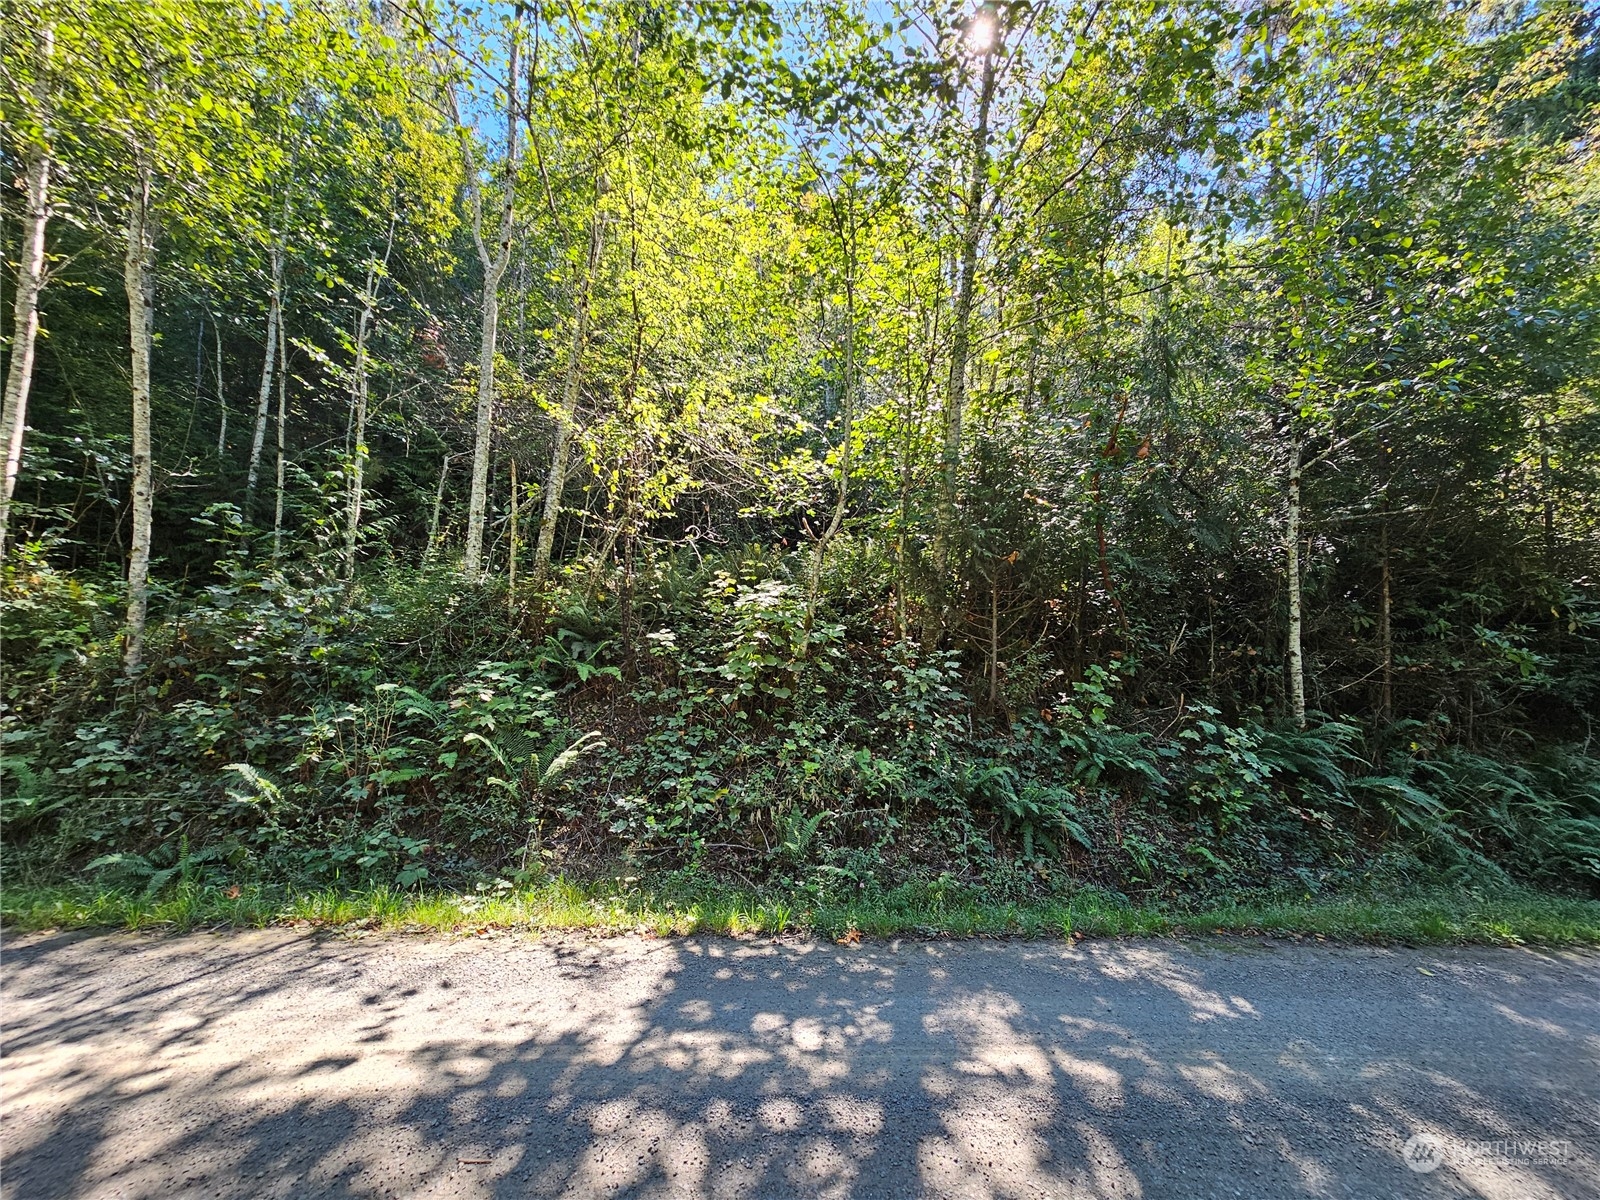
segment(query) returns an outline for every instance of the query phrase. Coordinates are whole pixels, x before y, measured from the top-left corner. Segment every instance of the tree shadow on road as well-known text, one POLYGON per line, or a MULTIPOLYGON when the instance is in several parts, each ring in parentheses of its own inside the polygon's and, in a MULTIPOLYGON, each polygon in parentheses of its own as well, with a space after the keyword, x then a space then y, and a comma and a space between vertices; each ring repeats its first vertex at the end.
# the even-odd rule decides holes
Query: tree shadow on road
POLYGON ((1593 963, 1531 953, 1465 954, 1131 943, 916 943, 850 948, 818 942, 342 939, 271 932, 222 938, 47 938, 7 949, 3 1193, 7 1200, 115 1196, 854 1197, 1595 1195, 1600 1036, 1593 963), (1445 1139, 1445 1166, 1426 1174, 1408 1170, 1400 1149, 1416 1133, 1445 1139), (1567 1140, 1562 1152, 1462 1147, 1508 1139, 1567 1140))

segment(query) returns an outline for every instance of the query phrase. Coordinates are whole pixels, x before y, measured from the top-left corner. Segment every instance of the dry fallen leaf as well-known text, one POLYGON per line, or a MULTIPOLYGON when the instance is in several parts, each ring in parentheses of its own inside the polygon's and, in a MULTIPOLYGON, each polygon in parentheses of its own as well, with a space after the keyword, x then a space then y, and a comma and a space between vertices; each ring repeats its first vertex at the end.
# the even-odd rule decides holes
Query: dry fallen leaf
POLYGON ((837 944, 843 945, 854 946, 860 944, 862 937, 861 932, 852 926, 842 937, 836 939, 837 944))
POLYGON ((240 886, 236 884, 228 888, 225 893, 225 896, 230 899, 237 899, 241 894, 241 890, 240 886))

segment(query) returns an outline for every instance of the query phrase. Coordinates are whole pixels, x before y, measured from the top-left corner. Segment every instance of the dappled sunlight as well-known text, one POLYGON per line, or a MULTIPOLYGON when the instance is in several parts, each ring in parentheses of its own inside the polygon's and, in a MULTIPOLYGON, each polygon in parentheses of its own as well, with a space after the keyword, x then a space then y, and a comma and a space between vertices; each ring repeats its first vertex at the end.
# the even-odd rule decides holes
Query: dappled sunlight
POLYGON ((1195 968, 1178 965, 1168 951, 1150 948, 1120 949, 1116 955, 1095 951, 1093 958, 1097 969, 1107 977, 1122 982, 1138 981, 1164 988, 1188 1005, 1192 1021, 1202 1021, 1220 1018, 1231 1019, 1256 1015, 1249 1002, 1238 996, 1225 996, 1201 986, 1199 973, 1195 968))
POLYGON ((1551 962, 1518 985, 1492 973, 1457 991, 1445 1017, 1406 1003, 1415 973, 1376 966, 1367 983, 1406 1017, 1386 1025, 1307 993, 1300 969, 1171 945, 1096 945, 1088 953, 983 943, 837 949, 811 942, 348 940, 275 933, 210 943, 214 957, 185 954, 192 939, 42 940, 8 953, 4 1104, 8 1142, 7 1197, 164 1197, 193 1189, 233 1198, 338 1193, 503 1197, 768 1196, 1147 1197, 1248 1181, 1244 1194, 1312 1197, 1399 1192, 1410 1179, 1400 1148, 1417 1131, 1462 1140, 1566 1137, 1573 1156, 1545 1164, 1476 1159, 1445 1167, 1456 1186, 1486 1197, 1578 1195, 1571 1183, 1600 1171, 1595 1144, 1578 1136, 1594 1105, 1596 1001, 1582 998, 1579 961, 1551 962), (1461 1056, 1454 1031, 1467 1018, 1509 1067, 1461 1056))
POLYGON ((1113 1139, 1102 1128, 1083 1122, 1076 1122, 1074 1130, 1082 1142, 1088 1174, 1094 1185, 1094 1194, 1098 1196, 1124 1196, 1139 1197, 1143 1195, 1143 1189, 1136 1175, 1113 1139))
POLYGON ((1115 1107, 1102 1103, 1109 1092, 1119 1098, 1117 1072, 1096 1062, 1075 1059, 1044 1044, 1045 1031, 1015 997, 992 988, 951 998, 922 1020, 931 1038, 953 1040, 956 1048, 945 1066, 929 1067, 923 1077, 923 1089, 940 1102, 942 1132, 922 1140, 917 1153, 922 1177, 936 1189, 964 1195, 995 1196, 1030 1195, 1041 1187, 1081 1192, 1087 1180, 1094 1195, 1139 1195, 1138 1182, 1108 1139, 1079 1122, 1074 1127, 1082 1144, 1079 1153, 1061 1145, 1057 1131, 1062 1107, 1057 1068, 1067 1092, 1080 1083, 1091 1107, 1115 1107))
POLYGON ((952 1062, 953 1071, 964 1074, 995 1077, 1033 1084, 1047 1083, 1051 1077, 1050 1064, 1041 1050, 1027 1039, 1019 1036, 1012 1022, 1021 1015, 1021 1007, 1013 998, 987 991, 941 1008, 923 1019, 923 1027, 929 1035, 953 1037, 964 1052, 952 1062))
POLYGON ((1052 1056, 1053 1065, 1070 1083, 1090 1106, 1098 1111, 1113 1112, 1124 1106, 1125 1099, 1121 1072, 1101 1062, 1076 1057, 1058 1048, 1052 1056))
POLYGON ((1210 1098, 1240 1105, 1250 1099, 1262 1099, 1269 1095, 1268 1090, 1249 1077, 1221 1062, 1215 1054, 1208 1052, 1206 1062, 1180 1065, 1176 1068, 1179 1075, 1191 1085, 1195 1091, 1210 1098))
POLYGON ((1298 1174, 1299 1189, 1311 1195, 1322 1195, 1330 1192, 1335 1180, 1335 1173, 1309 1154, 1299 1151, 1289 1145, 1286 1139, 1278 1138, 1276 1142, 1276 1148, 1283 1159, 1294 1167, 1298 1174))
POLYGON ((1492 1007, 1507 1020, 1553 1037, 1568 1037, 1568 1032, 1559 1025, 1551 1021, 1541 1019, 1537 1020, 1526 1017, 1506 1005, 1497 1003, 1492 1007))
POLYGON ((629 1052, 629 1066, 634 1072, 643 1073, 661 1069, 683 1073, 699 1080, 735 1078, 751 1067, 771 1060, 771 1053, 745 1044, 738 1036, 718 1032, 691 1030, 669 1033, 652 1029, 629 1052))

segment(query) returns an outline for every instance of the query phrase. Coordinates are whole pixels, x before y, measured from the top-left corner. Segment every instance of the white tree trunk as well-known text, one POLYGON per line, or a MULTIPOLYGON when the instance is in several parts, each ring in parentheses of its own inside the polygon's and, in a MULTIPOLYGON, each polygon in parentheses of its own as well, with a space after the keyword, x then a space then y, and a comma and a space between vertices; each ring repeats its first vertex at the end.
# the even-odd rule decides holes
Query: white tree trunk
POLYGON ((247 474, 244 506, 246 518, 250 515, 263 451, 270 407, 272 378, 277 356, 277 346, 281 316, 281 285, 283 270, 283 251, 281 246, 275 244, 271 250, 272 274, 267 319, 265 352, 260 380, 247 474))
POLYGON ((367 343, 375 313, 377 299, 376 290, 386 269, 392 250, 397 217, 391 215, 382 264, 370 263, 357 324, 349 429, 351 436, 351 462, 343 565, 345 578, 352 580, 356 565, 359 525, 364 503, 364 468, 368 453, 366 438, 368 399, 367 343))
POLYGON ((492 445, 495 397, 494 364, 496 352, 499 309, 498 287, 509 260, 509 244, 506 252, 496 257, 486 270, 483 288, 480 349, 474 443, 468 521, 463 572, 470 579, 478 579, 484 571, 483 550, 485 534, 490 457, 492 445))
POLYGON ((590 243, 585 271, 575 298, 569 358, 564 378, 562 407, 558 419, 550 466, 545 485, 544 502, 532 569, 532 585, 536 593, 544 587, 551 561, 555 533, 567 471, 571 436, 575 423, 581 383, 583 350, 587 339, 591 288, 600 261, 603 235, 603 218, 597 212, 592 219, 590 243))
POLYGON ((273 556, 276 560, 281 554, 286 476, 286 433, 287 415, 286 396, 287 374, 287 332, 281 329, 282 319, 280 306, 280 336, 278 342, 278 400, 277 407, 275 491, 273 530, 273 556))
MULTIPOLYGON (((30 140, 24 153, 25 200, 14 306, 13 337, 0 417, 0 443, 5 453, 3 487, 0 491, 0 559, 4 556, 9 525, 10 507, 20 469, 25 434, 27 409, 39 322, 39 296, 43 286, 52 161, 46 149, 30 140)), ((53 29, 47 24, 36 35, 41 65, 49 59, 53 45, 53 29)))
POLYGON ((142 662, 142 646, 146 622, 153 505, 153 468, 151 438, 151 362, 153 339, 153 269, 155 253, 151 214, 152 169, 147 156, 139 155, 129 208, 126 235, 124 280, 129 312, 132 409, 132 537, 127 582, 127 604, 123 657, 125 674, 135 676, 142 662))
MULTIPOLYGON (((474 445, 463 573, 470 580, 479 580, 485 570, 484 547, 495 397, 494 365, 499 317, 498 288, 510 261, 515 231, 515 192, 517 165, 518 92, 521 8, 519 4, 508 38, 506 154, 499 228, 493 255, 483 237, 482 195, 468 143, 462 143, 466 187, 472 211, 472 234, 483 272, 482 317, 474 445)), ((455 96, 452 88, 447 95, 454 112, 455 96)))
POLYGON ((364 503, 364 467, 367 456, 366 431, 368 411, 367 338, 374 306, 373 300, 374 272, 369 271, 366 298, 358 318, 355 361, 353 371, 350 424, 351 436, 351 459, 343 565, 345 579, 353 579, 356 563, 359 526, 364 503))
POLYGON ((1301 503, 1301 451, 1297 439, 1292 445, 1287 484, 1287 513, 1285 539, 1288 612, 1286 660, 1291 712, 1296 728, 1306 728, 1305 677, 1302 644, 1303 609, 1302 598, 1300 551, 1301 503))

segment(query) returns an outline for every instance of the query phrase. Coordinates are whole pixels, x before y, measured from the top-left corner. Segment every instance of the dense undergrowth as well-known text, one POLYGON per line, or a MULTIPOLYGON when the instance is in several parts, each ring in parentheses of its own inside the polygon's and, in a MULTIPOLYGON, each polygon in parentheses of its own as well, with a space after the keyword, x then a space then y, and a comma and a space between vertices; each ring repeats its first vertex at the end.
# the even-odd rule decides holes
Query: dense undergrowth
MULTIPOLYGON (((35 553, 5 568, 4 860, 8 896, 73 879, 46 907, 98 894, 155 905, 184 893, 278 898, 332 888, 524 893, 559 879, 676 873, 755 896, 831 931, 852 905, 889 911, 906 887, 963 896, 974 912, 1030 912, 1051 926, 1084 888, 1136 911, 1207 914, 1245 894, 1309 901, 1385 888, 1541 889, 1593 895, 1600 880, 1600 760, 1580 746, 1523 742, 1515 756, 1465 747, 1446 721, 1403 720, 1377 733, 1326 715, 1301 732, 1247 713, 1230 722, 1210 703, 1135 704, 1141 665, 1117 657, 1074 678, 1043 671, 1022 703, 979 706, 961 657, 896 639, 879 613, 830 577, 822 604, 809 605, 798 561, 753 551, 725 560, 663 557, 627 580, 573 574, 539 606, 498 586, 465 587, 453 569, 399 570, 345 583, 311 554, 286 571, 250 559, 247 540, 231 540, 216 583, 170 600, 136 685, 118 678, 116 581, 60 573, 35 553)), ((878 922, 887 930, 918 925, 910 916, 878 922)))
POLYGON ((1371 911, 1422 936, 1531 936, 1538 904, 1594 906, 1600 855, 1600 17, 1581 0, 1136 4, 620 3, 261 4, 222 0, 19 0, 26 36, 0 42, 0 235, 11 289, 0 313, 0 634, 0 860, 7 917, 21 923, 268 921, 305 910, 459 922, 482 896, 516 924, 665 922, 668 927, 1055 931, 1102 910, 1106 929, 1205 927, 1218 913, 1371 911))

